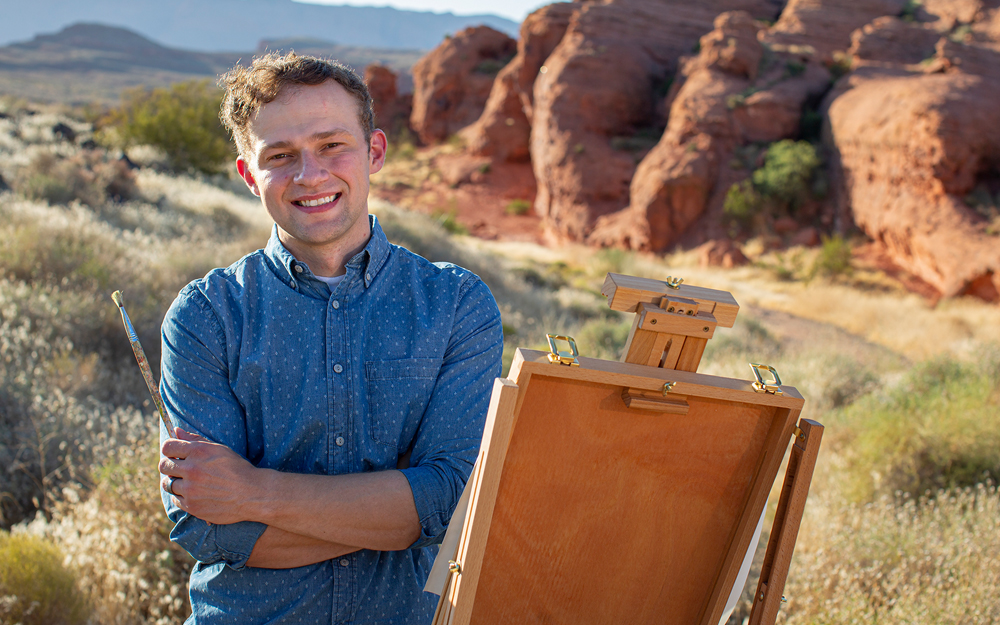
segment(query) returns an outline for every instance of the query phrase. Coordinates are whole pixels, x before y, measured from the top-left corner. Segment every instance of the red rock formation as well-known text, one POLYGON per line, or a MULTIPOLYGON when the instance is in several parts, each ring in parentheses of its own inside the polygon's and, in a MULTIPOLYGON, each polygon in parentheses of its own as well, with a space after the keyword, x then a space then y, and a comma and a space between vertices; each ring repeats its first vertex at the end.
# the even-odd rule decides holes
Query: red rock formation
POLYGON ((657 125, 655 85, 665 83, 674 72, 679 57, 692 49, 720 12, 742 8, 755 17, 774 18, 780 5, 772 0, 708 0, 696 3, 677 0, 619 0, 606 3, 581 3, 562 39, 545 63, 547 71, 535 80, 530 156, 538 183, 535 210, 545 221, 547 231, 557 239, 582 239, 598 217, 623 207, 636 162, 632 153, 612 149, 610 138, 631 136, 639 129, 657 125))
POLYGON ((473 124, 462 131, 468 150, 473 154, 493 157, 500 160, 527 161, 529 157, 530 118, 532 114, 534 82, 545 60, 563 37, 571 16, 578 7, 571 3, 557 3, 543 7, 529 15, 522 24, 517 55, 500 73, 494 82, 482 116, 473 124))
POLYGON ((373 98, 376 125, 386 131, 398 131, 407 126, 412 106, 411 95, 400 96, 397 92, 397 74, 387 67, 373 64, 368 66, 365 70, 365 81, 373 98))
POLYGON ((895 64, 916 64, 933 56, 937 42, 941 37, 941 33, 931 26, 919 23, 909 23, 895 17, 880 17, 854 32, 851 37, 851 46, 848 51, 856 63, 869 62, 895 64))
POLYGON ((907 4, 905 0, 789 0, 778 21, 768 32, 763 41, 779 49, 795 46, 813 50, 818 60, 827 63, 833 61, 833 52, 846 50, 851 44, 850 35, 857 29, 879 17, 900 15, 907 4))
MULTIPOLYGON (((1000 80, 953 70, 944 73, 895 75, 876 68, 865 68, 853 74, 829 106, 830 131, 844 172, 845 199, 849 202, 855 221, 867 234, 886 247, 893 260, 933 286, 946 296, 968 293, 996 302, 1000 297, 1000 237, 986 233, 987 224, 961 201, 984 175, 996 174, 1000 160, 1000 80)), ((994 64, 1000 64, 1000 53, 995 53, 994 64)))
POLYGON ((744 254, 738 244, 728 239, 721 239, 717 240, 711 240, 702 245, 697 249, 700 266, 705 267, 715 266, 726 268, 731 268, 748 264, 749 260, 744 254))
POLYGON ((666 249, 711 206, 718 231, 725 190, 747 174, 721 165, 729 163, 734 147, 750 142, 767 142, 797 136, 802 106, 808 98, 821 95, 829 83, 829 72, 807 58, 773 55, 760 64, 763 52, 756 36, 759 26, 747 13, 735 12, 719 15, 713 31, 702 38, 699 56, 684 63, 678 79, 681 85, 671 105, 668 126, 660 141, 640 163, 630 184, 630 207, 598 220, 588 240, 592 244, 658 251, 666 249), (756 81, 748 80, 762 68, 756 81))
POLYGON ((439 46, 418 61, 413 67, 414 87, 412 110, 410 120, 411 126, 424 142, 431 143, 441 141, 479 118, 489 95, 495 77, 516 53, 516 42, 505 34, 485 26, 466 29, 447 39, 439 46))

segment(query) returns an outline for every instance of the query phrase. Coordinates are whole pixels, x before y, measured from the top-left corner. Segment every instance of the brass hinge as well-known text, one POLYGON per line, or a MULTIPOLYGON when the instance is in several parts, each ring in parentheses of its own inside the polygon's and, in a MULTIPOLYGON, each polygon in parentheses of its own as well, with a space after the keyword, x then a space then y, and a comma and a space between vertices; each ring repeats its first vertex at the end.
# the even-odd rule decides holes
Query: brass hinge
POLYGON ((548 334, 546 335, 551 353, 548 356, 548 360, 552 363, 570 366, 579 366, 578 358, 579 354, 575 341, 572 337, 560 335, 548 334), (567 342, 571 351, 558 351, 555 341, 560 340, 567 342))
POLYGON ((753 384, 754 390, 758 392, 779 395, 783 395, 781 388, 781 381, 777 371, 772 367, 768 365, 755 363, 748 363, 753 371, 756 380, 753 384), (769 372, 772 379, 768 382, 764 380, 761 373, 763 371, 769 372))

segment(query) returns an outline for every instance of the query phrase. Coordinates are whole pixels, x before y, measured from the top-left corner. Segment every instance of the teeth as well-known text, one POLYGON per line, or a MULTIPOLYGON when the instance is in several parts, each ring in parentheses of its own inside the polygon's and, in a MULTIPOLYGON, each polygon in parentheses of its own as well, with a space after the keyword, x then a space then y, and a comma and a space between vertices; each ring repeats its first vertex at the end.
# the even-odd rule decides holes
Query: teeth
POLYGON ((307 207, 313 207, 332 202, 340 196, 338 192, 337 194, 314 200, 297 202, 299 205, 307 207))

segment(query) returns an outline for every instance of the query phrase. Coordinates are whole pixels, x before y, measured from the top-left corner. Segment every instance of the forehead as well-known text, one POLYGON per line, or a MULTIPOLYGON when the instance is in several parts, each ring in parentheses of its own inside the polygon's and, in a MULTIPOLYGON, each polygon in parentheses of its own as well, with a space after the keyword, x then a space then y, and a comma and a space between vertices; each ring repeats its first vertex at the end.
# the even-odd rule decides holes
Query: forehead
POLYGON ((357 99, 341 85, 332 79, 318 85, 290 85, 282 89, 274 100, 260 107, 249 123, 248 130, 252 144, 293 141, 301 133, 313 133, 317 131, 345 131, 358 136, 363 136, 359 116, 360 108, 357 99))

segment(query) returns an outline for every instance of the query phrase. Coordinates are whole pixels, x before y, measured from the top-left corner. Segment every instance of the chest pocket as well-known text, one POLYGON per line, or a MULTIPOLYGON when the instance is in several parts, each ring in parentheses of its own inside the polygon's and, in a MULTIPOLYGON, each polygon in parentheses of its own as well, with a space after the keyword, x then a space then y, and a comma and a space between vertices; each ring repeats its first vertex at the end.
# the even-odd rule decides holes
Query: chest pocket
POLYGON ((410 436, 415 432, 418 421, 425 411, 436 381, 441 361, 436 359, 400 359, 381 361, 369 361, 365 363, 368 406, 368 422, 371 438, 381 444, 399 447, 404 431, 410 436))

